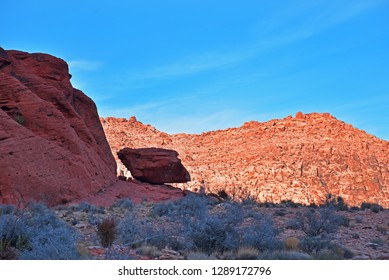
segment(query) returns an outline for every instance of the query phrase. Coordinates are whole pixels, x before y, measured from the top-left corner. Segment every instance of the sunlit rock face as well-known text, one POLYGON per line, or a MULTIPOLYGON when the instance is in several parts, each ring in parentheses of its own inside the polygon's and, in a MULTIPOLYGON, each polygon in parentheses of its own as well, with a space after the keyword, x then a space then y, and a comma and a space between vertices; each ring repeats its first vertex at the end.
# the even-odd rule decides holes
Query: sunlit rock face
POLYGON ((33 54, 17 51, 6 51, 0 48, 0 203, 24 204, 31 200, 45 202, 50 206, 75 200, 96 192, 116 182, 116 163, 106 140, 97 112, 95 103, 82 92, 72 87, 66 62, 50 55, 37 53, 33 54))
MULTIPOLYGON (((262 123, 254 121, 248 122, 239 127, 198 134, 178 134, 170 135, 160 131, 149 125, 145 125, 133 118, 129 120, 110 118, 101 119, 109 143, 114 154, 124 147, 134 148, 157 147, 176 150, 182 162, 191 175, 191 182, 175 185, 185 189, 198 190, 203 186, 207 192, 215 193, 224 189, 230 196, 236 199, 251 197, 261 201, 272 201, 291 200, 304 204, 323 203, 327 195, 340 196, 350 205, 359 205, 363 202, 374 202, 389 208, 389 142, 382 140, 339 120, 327 113, 321 114, 317 113, 305 114, 298 112, 295 117, 289 116, 283 119, 277 119, 262 123)), ((118 172, 130 174, 122 164, 118 172)))

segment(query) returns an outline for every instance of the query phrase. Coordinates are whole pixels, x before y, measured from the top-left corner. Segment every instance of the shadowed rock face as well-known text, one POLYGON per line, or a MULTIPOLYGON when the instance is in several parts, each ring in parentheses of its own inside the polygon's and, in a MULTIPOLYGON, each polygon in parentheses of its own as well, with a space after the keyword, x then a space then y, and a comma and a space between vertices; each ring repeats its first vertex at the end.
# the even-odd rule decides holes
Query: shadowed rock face
POLYGON ((0 203, 24 203, 30 200, 41 201, 50 205, 54 205, 75 200, 100 190, 116 182, 116 164, 105 137, 94 102, 82 92, 72 87, 67 64, 62 60, 46 54, 33 54, 17 51, 6 51, 0 48, 0 203))
POLYGON ((140 181, 154 184, 175 183, 184 183, 190 181, 190 176, 188 172, 182 164, 177 152, 173 150, 158 148, 144 148, 136 149, 124 148, 118 152, 118 157, 129 170, 134 178, 140 181))
POLYGON ((283 119, 277 119, 262 123, 253 121, 245 123, 242 127, 197 134, 178 134, 170 135, 160 131, 149 125, 145 125, 133 118, 131 120, 110 118, 101 119, 107 138, 114 153, 124 146, 132 148, 149 147, 157 147, 176 150, 179 154, 183 164, 191 175, 191 181, 185 185, 185 189, 195 189, 204 186, 207 191, 215 193, 223 189, 231 196, 238 198, 253 197, 260 201, 272 201, 291 200, 304 204, 323 203, 327 194, 343 197, 350 205, 360 205, 363 201, 381 204, 389 208, 389 142, 382 140, 339 120, 327 113, 323 114, 314 113, 308 114, 299 113, 294 117, 290 116, 283 119))

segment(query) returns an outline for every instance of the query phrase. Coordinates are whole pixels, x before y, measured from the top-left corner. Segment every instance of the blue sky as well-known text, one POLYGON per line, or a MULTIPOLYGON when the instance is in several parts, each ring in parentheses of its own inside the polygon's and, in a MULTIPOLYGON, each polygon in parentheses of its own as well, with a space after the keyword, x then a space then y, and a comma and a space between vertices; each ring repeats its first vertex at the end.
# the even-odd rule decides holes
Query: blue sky
POLYGON ((239 126, 250 120, 264 121, 293 115, 297 112, 329 112, 338 118, 381 138, 389 140, 389 25, 389 0, 285 1, 172 0, 84 1, 36 1, 3 1, 0 22, 0 46, 7 49, 49 53, 64 59, 69 63, 73 86, 82 90, 95 101, 101 116, 129 117, 135 115, 142 122, 151 124, 159 129, 170 133, 183 132, 193 133, 239 126))

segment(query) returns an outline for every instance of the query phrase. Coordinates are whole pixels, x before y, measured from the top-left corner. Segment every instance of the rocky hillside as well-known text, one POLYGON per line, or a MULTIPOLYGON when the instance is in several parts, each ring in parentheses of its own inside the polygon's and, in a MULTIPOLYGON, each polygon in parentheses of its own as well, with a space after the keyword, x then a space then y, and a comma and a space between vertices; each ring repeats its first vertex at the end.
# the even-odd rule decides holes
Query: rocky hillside
POLYGON ((116 182, 116 164, 105 137, 94 102, 82 92, 72 87, 66 62, 50 55, 37 53, 33 54, 19 51, 6 51, 0 47, 0 204, 12 203, 21 205, 30 200, 41 201, 51 205, 59 204, 82 198, 102 190, 116 182))
MULTIPOLYGON (((117 159, 116 152, 123 148, 161 147, 178 151, 183 164, 188 170, 193 181, 179 186, 182 188, 197 190, 202 186, 209 192, 216 193, 224 189, 231 197, 239 199, 250 196, 260 201, 279 202, 283 200, 291 200, 302 204, 322 203, 328 194, 342 197, 349 205, 359 205, 364 202, 378 203, 389 208, 389 142, 384 141, 337 119, 328 113, 322 114, 315 113, 305 114, 298 112, 295 117, 289 116, 283 119, 277 119, 262 123, 253 121, 245 123, 242 127, 197 134, 166 134, 149 125, 144 125, 133 117, 128 120, 109 117, 100 119, 113 153, 117 159)), ((119 168, 118 172, 129 176, 118 161, 119 168)))

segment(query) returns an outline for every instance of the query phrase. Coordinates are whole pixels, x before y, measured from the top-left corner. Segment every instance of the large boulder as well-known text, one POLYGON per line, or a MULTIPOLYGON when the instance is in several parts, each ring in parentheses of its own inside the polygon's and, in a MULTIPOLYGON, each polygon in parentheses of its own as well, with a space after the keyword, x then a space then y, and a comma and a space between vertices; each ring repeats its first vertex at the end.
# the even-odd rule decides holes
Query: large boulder
POLYGON ((37 53, 33 54, 17 51, 6 51, 0 47, 0 203, 23 204, 31 200, 44 202, 50 205, 54 205, 69 202, 97 192, 110 185, 116 181, 116 164, 105 137, 94 102, 82 92, 72 87, 66 62, 50 55, 37 53))
POLYGON ((119 158, 130 172, 134 178, 140 181, 153 184, 176 183, 184 183, 190 181, 190 176, 188 172, 181 162, 176 151, 159 148, 140 148, 138 149, 124 148, 117 153, 119 158))

